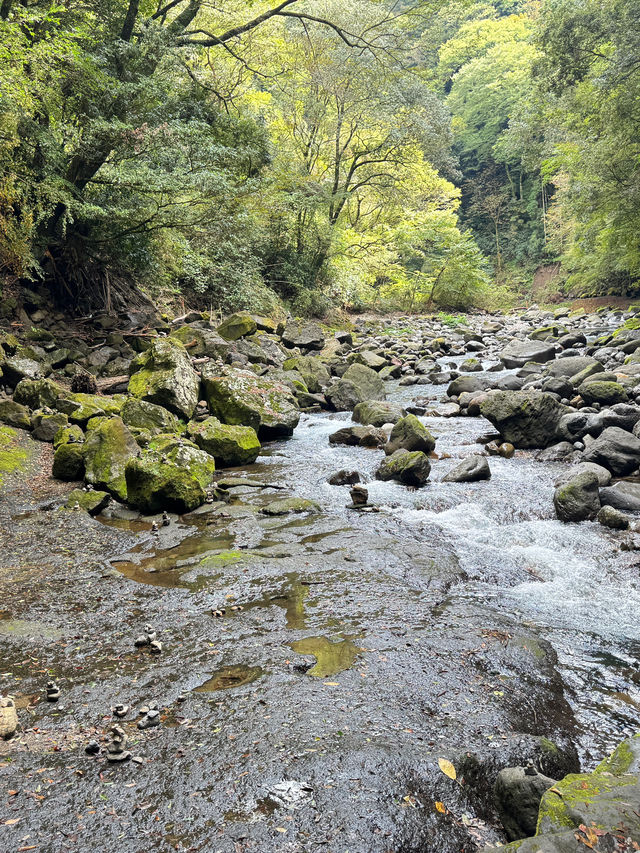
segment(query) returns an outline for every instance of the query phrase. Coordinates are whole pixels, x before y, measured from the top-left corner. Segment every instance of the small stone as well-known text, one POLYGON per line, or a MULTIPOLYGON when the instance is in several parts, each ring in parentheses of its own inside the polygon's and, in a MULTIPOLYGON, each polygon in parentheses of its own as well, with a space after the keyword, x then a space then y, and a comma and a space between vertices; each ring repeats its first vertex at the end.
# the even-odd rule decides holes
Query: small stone
POLYGON ((125 717, 129 711, 129 706, 119 703, 112 708, 112 712, 115 717, 121 718, 125 717))
POLYGON ((220 608, 212 610, 212 615, 217 618, 221 618, 224 617, 225 613, 226 612, 224 608, 220 608))
POLYGON ((146 636, 149 642, 151 642, 157 638, 157 633, 153 626, 149 624, 145 624, 143 629, 146 636))
POLYGON ((368 502, 368 490, 364 486, 356 485, 350 490, 350 494, 354 507, 362 506, 366 506, 368 502))
POLYGON ((150 642, 150 651, 155 654, 160 654, 163 648, 162 643, 158 640, 154 640, 150 642))
POLYGON ((132 755, 131 751, 124 751, 116 753, 107 752, 107 761, 114 763, 120 763, 125 762, 131 759, 132 755))
POLYGON ((97 755, 100 751, 100 746, 98 742, 93 740, 86 745, 85 749, 85 753, 89 755, 97 755))
POLYGON ((138 729, 144 730, 148 728, 153 727, 159 726, 160 720, 159 711, 156 709, 150 709, 147 713, 138 723, 138 729))
POLYGON ((177 697, 176 701, 180 703, 186 701, 187 697, 187 695, 185 694, 181 694, 177 697))
POLYGON ((140 635, 135 639, 134 644, 137 647, 143 647, 150 644, 147 635, 140 635))
POLYGON ((46 687, 46 695, 47 701, 53 702, 57 702, 60 697, 61 692, 55 681, 48 681, 46 687))
POLYGON ((162 516, 162 525, 165 526, 169 526, 171 522, 169 517, 166 511, 163 511, 162 516))

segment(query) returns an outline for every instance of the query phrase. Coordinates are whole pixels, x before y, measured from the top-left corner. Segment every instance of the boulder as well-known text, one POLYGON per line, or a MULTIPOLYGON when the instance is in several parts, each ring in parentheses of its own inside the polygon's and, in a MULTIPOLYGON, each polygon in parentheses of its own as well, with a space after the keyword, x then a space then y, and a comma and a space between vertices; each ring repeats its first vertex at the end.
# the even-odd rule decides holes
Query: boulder
POLYGON ((131 395, 139 399, 156 404, 185 419, 191 418, 199 398, 200 379, 193 368, 187 351, 181 342, 173 338, 157 338, 148 350, 137 356, 132 363, 133 374, 130 379, 128 389, 131 395))
POLYGON ((251 371, 228 368, 219 371, 213 364, 203 366, 202 375, 204 394, 213 415, 225 424, 249 426, 257 432, 260 439, 291 435, 299 422, 300 414, 297 402, 290 389, 285 385, 266 376, 259 377, 251 371))
POLYGON ((386 395, 383 381, 374 370, 360 364, 352 364, 338 381, 332 384, 326 391, 326 397, 333 408, 339 411, 344 411, 352 409, 359 403, 369 400, 386 400, 386 395))
POLYGON ((349 363, 357 363, 362 364, 378 372, 387 365, 386 359, 370 350, 363 350, 356 353, 352 353, 348 358, 349 363))
POLYGON ((257 324, 255 320, 249 313, 243 312, 238 312, 227 317, 217 328, 217 332, 224 340, 233 341, 254 333, 257 329, 257 324))
POLYGON ((546 375, 557 378, 561 377, 569 379, 582 373, 583 379, 592 373, 597 373, 603 369, 603 364, 596 359, 588 356, 565 356, 557 359, 550 364, 545 369, 546 375))
POLYGON ((583 456, 584 460, 594 462, 603 466, 617 476, 625 476, 635 471, 640 464, 640 440, 631 433, 616 427, 609 427, 601 433, 599 437, 588 446, 583 456))
POLYGON ((206 499, 206 489, 188 468, 177 462, 166 459, 160 451, 146 450, 139 457, 129 459, 125 471, 128 500, 131 505, 147 513, 155 513, 164 510, 180 513, 191 511, 203 504, 206 499))
POLYGON ((385 450, 386 455, 391 455, 401 448, 410 451, 420 451, 426 454, 433 452, 436 445, 436 440, 425 425, 414 414, 410 414, 396 422, 390 434, 385 450))
POLYGON ((410 451, 403 449, 399 449, 386 459, 378 468, 375 473, 375 478, 383 481, 396 480, 408 486, 420 487, 426 483, 430 474, 430 463, 427 455, 420 451, 410 451))
POLYGON ((442 480, 444 482, 474 482, 491 479, 491 472, 487 459, 483 456, 477 455, 473 455, 456 465, 442 480))
POLYGON ((180 433, 184 428, 176 416, 163 407, 146 401, 130 397, 122 407, 121 414, 122 419, 128 427, 146 430, 152 434, 165 433, 180 433))
POLYGON ((573 477, 569 480, 556 488, 554 495, 554 505, 558 518, 565 522, 578 522, 595 518, 600 509, 599 486, 597 474, 587 471, 573 477))
POLYGON ((201 422, 189 422, 187 432, 196 445, 214 458, 218 467, 237 466, 252 464, 259 455, 261 447, 256 431, 252 427, 224 424, 214 417, 210 417, 201 422))
POLYGON ((192 325, 185 325, 171 332, 170 337, 177 339, 183 344, 191 357, 206 357, 225 360, 232 345, 213 329, 192 325))
POLYGON ((0 422, 12 427, 28 430, 32 429, 31 420, 28 407, 9 399, 4 400, 0 400, 0 422))
POLYGON ((573 442, 580 440, 588 434, 595 438, 603 431, 603 416, 598 412, 580 412, 570 412, 561 416, 558 423, 557 430, 557 437, 564 441, 573 442))
POLYGON ((490 421, 500 433, 503 439, 518 448, 527 448, 546 447, 556 442, 556 433, 559 422, 566 409, 552 394, 536 391, 494 391, 489 393, 480 406, 482 415, 490 421))
MULTIPOLYGON (((611 481, 611 473, 605 468, 592 462, 582 462, 573 466, 568 470, 564 472, 556 479, 555 484, 556 487, 564 484, 579 474, 587 472, 593 473, 597 476, 600 487, 605 487, 609 485, 611 481)), ((639 501, 640 499, 640 491, 639 493, 639 501)))
POLYGON ((640 483, 624 481, 618 481, 614 485, 601 488, 600 495, 601 504, 613 507, 619 510, 630 512, 640 512, 640 483))
POLYGON ((338 430, 329 436, 329 443, 332 445, 340 444, 350 446, 375 447, 381 447, 387 442, 387 435, 383 430, 370 426, 358 426, 354 427, 345 427, 338 430))
POLYGON ((602 525, 608 528, 618 530, 625 530, 629 528, 629 518, 620 510, 608 505, 604 505, 599 511, 597 517, 597 521, 602 525))
POLYGON ((328 482, 331 485, 341 486, 344 485, 354 485, 361 482, 360 474, 356 471, 349 471, 342 469, 329 477, 328 482))
POLYGON ((283 343, 288 347, 299 347, 303 349, 322 350, 325 344, 325 337, 319 324, 310 322, 291 321, 287 323, 282 336, 283 343))
POLYGON ((46 442, 53 442, 55 436, 60 428, 67 426, 68 422, 68 416, 62 413, 46 413, 41 411, 33 412, 31 421, 32 425, 32 435, 35 439, 46 442))
POLYGON ((18 384, 15 389, 13 397, 14 402, 25 406, 31 409, 39 409, 47 406, 54 407, 58 398, 66 395, 64 389, 51 380, 45 379, 23 379, 18 384))
POLYGON ((93 516, 99 514, 109 504, 111 497, 109 493, 105 491, 95 490, 86 491, 83 489, 75 489, 69 495, 65 506, 68 509, 75 509, 77 504, 80 508, 93 516))
POLYGON ((500 354, 500 358, 506 368, 522 368, 527 362, 544 363, 551 361, 555 358, 555 344, 531 340, 522 341, 518 340, 513 340, 504 348, 500 354))
POLYGON ((448 385, 447 394, 450 397, 458 397, 461 393, 468 392, 473 393, 485 391, 489 386, 489 381, 485 378, 467 375, 461 376, 455 379, 448 385))
POLYGON ((555 780, 536 772, 531 773, 529 768, 511 767, 499 771, 493 790, 496 809, 509 840, 521 839, 534 834, 536 830, 540 802, 544 793, 555 784, 555 780))
POLYGON ((139 454, 139 448, 134 438, 120 417, 103 418, 95 429, 89 430, 83 447, 86 482, 97 488, 106 490, 121 501, 127 501, 127 488, 125 476, 126 463, 139 454))
POLYGON ((283 369, 297 371, 304 381, 308 391, 315 394, 323 392, 331 383, 331 377, 324 363, 317 356, 296 356, 286 360, 283 365, 283 369))
POLYGON ((352 419, 356 422, 365 425, 371 425, 377 427, 381 427, 386 423, 395 424, 406 415, 406 411, 398 404, 391 403, 384 401, 377 401, 369 400, 357 404, 354 409, 352 419))
POLYGON ((595 380, 583 382, 578 388, 577 392, 589 406, 594 403, 607 406, 626 402, 628 398, 625 388, 617 382, 611 381, 602 381, 595 380))

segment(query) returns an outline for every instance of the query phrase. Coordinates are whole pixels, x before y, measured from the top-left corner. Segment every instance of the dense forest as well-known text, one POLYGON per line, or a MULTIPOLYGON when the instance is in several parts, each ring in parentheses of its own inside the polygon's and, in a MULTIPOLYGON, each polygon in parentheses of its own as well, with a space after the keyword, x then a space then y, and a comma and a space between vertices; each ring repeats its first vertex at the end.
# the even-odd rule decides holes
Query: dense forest
POLYGON ((84 310, 102 304, 121 306, 137 288, 163 302, 178 298, 225 311, 246 307, 267 313, 283 306, 299 315, 322 315, 331 307, 419 310, 427 308, 503 307, 529 293, 535 269, 554 264, 559 273, 554 285, 572 294, 631 294, 640 277, 640 11, 635 0, 453 0, 228 0, 2 0, 0 7, 0 272, 6 285, 23 279, 44 282, 58 297, 84 310))

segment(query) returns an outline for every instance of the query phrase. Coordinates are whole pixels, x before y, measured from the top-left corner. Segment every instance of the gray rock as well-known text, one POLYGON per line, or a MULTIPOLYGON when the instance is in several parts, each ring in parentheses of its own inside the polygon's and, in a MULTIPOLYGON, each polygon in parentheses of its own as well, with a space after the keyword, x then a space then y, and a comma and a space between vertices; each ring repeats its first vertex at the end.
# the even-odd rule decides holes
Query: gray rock
POLYGON ((555 482, 555 487, 565 484, 577 475, 587 472, 593 473, 597 476, 600 487, 605 487, 609 485, 611 481, 611 473, 605 468, 595 463, 587 462, 582 462, 571 467, 557 478, 555 482))
POLYGON ((456 466, 443 478, 442 482, 473 482, 485 480, 489 480, 491 476, 490 468, 487 460, 484 456, 474 455, 464 460, 456 466))
POLYGON ((481 412, 499 431, 503 439, 511 443, 517 448, 547 447, 555 442, 558 424, 566 409, 552 394, 536 391, 494 391, 489 393, 481 405, 481 412))
POLYGON ((539 806, 544 792, 555 784, 555 780, 538 773, 529 775, 523 767, 504 768, 499 772, 494 787, 494 799, 499 816, 509 840, 518 840, 534 834, 536 830, 539 806))
POLYGON ((557 487, 554 494, 554 505, 558 518, 565 522, 578 522, 595 518, 600 509, 600 501, 598 491, 599 487, 597 474, 587 471, 573 477, 567 482, 557 487))
POLYGON ((555 345, 539 341, 525 340, 527 341, 512 340, 499 355, 506 368, 521 368, 528 362, 545 363, 555 358, 555 345))
POLYGON ((629 519, 624 513, 619 510, 605 504, 598 513, 597 519, 600 524, 610 529, 625 530, 629 528, 629 519))
POLYGON ((386 400, 386 395, 383 381, 375 371, 361 364, 356 364, 351 365, 339 380, 331 385, 326 391, 325 396, 334 409, 341 411, 353 409, 358 403, 370 400, 386 400))
POLYGON ((388 423, 395 424, 401 419, 406 416, 406 412, 399 404, 391 403, 384 401, 375 401, 371 400, 358 403, 355 407, 353 413, 353 421, 365 425, 371 425, 379 428, 388 423))
POLYGON ((299 347, 306 349, 321 350, 325 344, 325 338, 321 328, 318 323, 305 323, 293 321, 287 324, 282 335, 282 339, 284 344, 289 347, 299 347))
POLYGON ((619 510, 634 512, 640 512, 640 483, 629 482, 625 481, 619 481, 613 485, 601 489, 600 494, 601 504, 613 507, 619 510))
POLYGON ((597 439, 590 444, 584 454, 584 459, 604 466, 615 475, 622 476, 628 475, 637 469, 640 463, 640 440, 631 433, 616 427, 607 427, 597 439))

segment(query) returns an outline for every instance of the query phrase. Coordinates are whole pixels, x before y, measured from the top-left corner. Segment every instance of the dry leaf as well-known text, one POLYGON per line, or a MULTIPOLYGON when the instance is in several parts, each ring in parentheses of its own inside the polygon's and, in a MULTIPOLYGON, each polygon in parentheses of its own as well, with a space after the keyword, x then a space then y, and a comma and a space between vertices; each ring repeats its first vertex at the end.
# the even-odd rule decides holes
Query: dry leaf
POLYGON ((453 780, 456 780, 457 776, 455 768, 453 764, 446 759, 440 758, 439 757, 438 762, 439 767, 444 774, 453 780))
POLYGON ((442 802, 438 801, 435 802, 435 807, 437 811, 443 814, 446 814, 446 808, 442 802))
POLYGON ((323 682, 324 686, 339 686, 339 683, 337 682, 323 682))
POLYGON ((20 818, 15 818, 13 819, 9 819, 4 821, 3 825, 7 826, 8 825, 13 825, 17 824, 20 820, 20 818))

